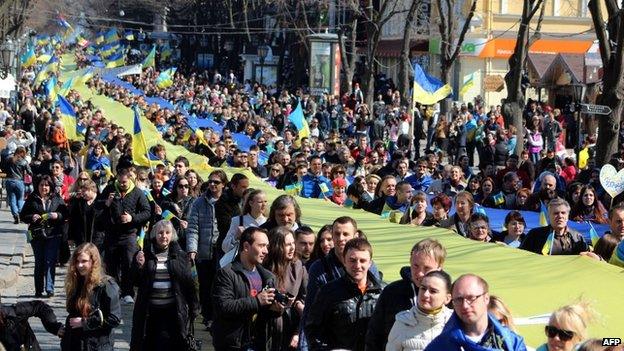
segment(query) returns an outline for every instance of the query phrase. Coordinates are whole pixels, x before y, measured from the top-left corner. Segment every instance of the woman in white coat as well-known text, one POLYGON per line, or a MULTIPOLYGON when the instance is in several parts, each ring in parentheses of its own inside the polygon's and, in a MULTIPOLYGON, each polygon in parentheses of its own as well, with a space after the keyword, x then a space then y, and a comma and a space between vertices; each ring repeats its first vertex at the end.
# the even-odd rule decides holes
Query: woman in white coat
POLYGON ((386 347, 386 351, 409 351, 424 350, 429 343, 442 332, 444 326, 451 316, 453 311, 445 306, 451 301, 451 278, 445 271, 431 271, 424 276, 421 282, 418 293, 417 305, 408 310, 397 313, 394 324, 389 335, 386 347))

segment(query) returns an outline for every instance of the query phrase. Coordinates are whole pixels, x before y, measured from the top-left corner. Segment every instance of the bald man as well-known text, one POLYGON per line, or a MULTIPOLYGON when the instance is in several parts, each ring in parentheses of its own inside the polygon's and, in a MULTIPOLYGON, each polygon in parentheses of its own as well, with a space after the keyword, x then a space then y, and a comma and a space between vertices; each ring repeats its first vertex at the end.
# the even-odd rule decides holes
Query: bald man
POLYGON ((490 298, 488 283, 482 278, 473 274, 467 274, 460 276, 452 285, 452 301, 454 312, 441 334, 437 337, 426 347, 425 351, 452 351, 484 349, 514 351, 525 351, 526 347, 522 337, 516 334, 506 327, 500 324, 494 316, 488 313, 488 306, 490 298))

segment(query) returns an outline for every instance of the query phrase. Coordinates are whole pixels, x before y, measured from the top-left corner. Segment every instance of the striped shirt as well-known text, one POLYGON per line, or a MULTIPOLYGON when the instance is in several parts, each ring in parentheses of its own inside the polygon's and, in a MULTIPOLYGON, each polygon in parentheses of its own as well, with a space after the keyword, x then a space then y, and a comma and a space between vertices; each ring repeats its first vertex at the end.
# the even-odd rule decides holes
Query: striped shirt
POLYGON ((157 261, 156 266, 155 278, 152 284, 152 289, 150 297, 150 302, 152 305, 163 306, 175 303, 171 280, 167 265, 168 255, 168 249, 166 251, 156 254, 157 261))

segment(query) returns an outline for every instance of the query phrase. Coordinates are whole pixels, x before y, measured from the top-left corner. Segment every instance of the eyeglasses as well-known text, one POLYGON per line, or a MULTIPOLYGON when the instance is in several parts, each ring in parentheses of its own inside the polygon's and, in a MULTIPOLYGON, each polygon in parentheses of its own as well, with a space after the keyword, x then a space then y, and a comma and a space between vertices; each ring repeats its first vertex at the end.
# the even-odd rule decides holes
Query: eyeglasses
POLYGON ((464 301, 470 306, 470 305, 474 304, 475 301, 486 294, 487 293, 483 293, 481 294, 476 296, 472 296, 458 297, 452 298, 452 303, 455 305, 459 305, 459 306, 463 305, 464 301))
POLYGON ((179 183, 178 188, 190 188, 189 184, 180 184, 179 183))
POLYGON ((472 224, 471 229, 476 230, 487 230, 490 228, 487 226, 479 226, 473 225, 472 224))
POLYGON ((208 180, 208 184, 220 185, 222 182, 218 180, 208 180))
POLYGON ((78 178, 79 181, 85 181, 89 180, 89 178, 78 178))
POLYGON ((571 340, 574 336, 574 331, 564 330, 551 326, 546 326, 545 328, 545 332, 548 338, 553 338, 558 335, 560 340, 563 341, 567 341, 571 340))

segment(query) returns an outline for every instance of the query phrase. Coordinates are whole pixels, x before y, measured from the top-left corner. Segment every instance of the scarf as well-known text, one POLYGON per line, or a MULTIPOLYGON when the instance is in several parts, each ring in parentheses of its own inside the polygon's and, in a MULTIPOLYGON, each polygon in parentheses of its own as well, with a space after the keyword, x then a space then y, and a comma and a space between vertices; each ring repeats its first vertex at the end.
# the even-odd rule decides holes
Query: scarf
POLYGON ((130 180, 129 182, 129 186, 127 190, 125 192, 120 189, 119 181, 117 179, 114 184, 115 189, 118 193, 123 195, 124 196, 132 191, 135 187, 135 186, 134 182, 130 180))

